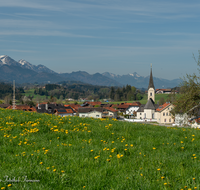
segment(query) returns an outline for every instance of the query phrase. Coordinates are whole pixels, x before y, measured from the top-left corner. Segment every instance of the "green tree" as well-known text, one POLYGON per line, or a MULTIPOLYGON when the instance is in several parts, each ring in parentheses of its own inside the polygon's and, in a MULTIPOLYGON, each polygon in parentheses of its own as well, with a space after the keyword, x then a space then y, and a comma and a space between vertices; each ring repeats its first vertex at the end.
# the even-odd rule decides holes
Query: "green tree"
MULTIPOLYGON (((200 104, 200 76, 195 73, 191 74, 193 75, 187 74, 183 79, 183 81, 181 85, 179 96, 177 96, 175 102, 174 101, 175 106, 174 110, 174 114, 182 112, 182 113, 186 113, 192 109, 194 107, 200 104)), ((197 52, 199 52, 198 61, 194 56, 194 59, 197 64, 197 66, 200 67, 200 50, 197 52)), ((197 110, 193 110, 190 114, 196 115, 197 114, 197 110)), ((200 74, 200 70, 198 67, 199 74, 200 74)))
POLYGON ((162 96, 159 100, 159 105, 163 105, 165 102, 164 96, 163 98, 162 96))

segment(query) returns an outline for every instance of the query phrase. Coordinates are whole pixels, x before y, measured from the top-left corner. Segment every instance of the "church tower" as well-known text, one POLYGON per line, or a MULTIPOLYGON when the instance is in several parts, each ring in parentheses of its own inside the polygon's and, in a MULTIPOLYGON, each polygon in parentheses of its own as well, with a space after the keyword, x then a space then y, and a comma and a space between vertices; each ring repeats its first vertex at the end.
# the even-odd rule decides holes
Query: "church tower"
POLYGON ((151 64, 150 79, 149 79, 148 94, 148 100, 151 98, 155 103, 155 89, 153 81, 152 70, 152 64, 151 64))

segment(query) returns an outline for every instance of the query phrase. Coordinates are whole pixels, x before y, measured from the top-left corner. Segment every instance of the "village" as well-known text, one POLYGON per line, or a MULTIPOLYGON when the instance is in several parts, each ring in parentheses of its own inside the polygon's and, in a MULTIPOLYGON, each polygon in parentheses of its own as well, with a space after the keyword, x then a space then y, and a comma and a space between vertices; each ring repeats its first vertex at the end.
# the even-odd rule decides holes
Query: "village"
MULTIPOLYGON (((135 101, 131 103, 123 102, 119 104, 114 104, 111 102, 103 103, 99 101, 89 100, 83 100, 82 104, 75 103, 65 104, 61 104, 54 102, 39 102, 36 106, 26 105, 16 105, 13 99, 13 105, 5 104, 0 104, 0 108, 13 109, 34 112, 52 114, 63 117, 68 116, 72 116, 96 118, 104 118, 117 119, 121 121, 132 122, 141 122, 166 125, 167 126, 180 126, 178 127, 189 126, 195 128, 199 128, 199 121, 198 117, 194 116, 184 113, 173 114, 174 105, 170 102, 166 102, 161 105, 155 103, 155 94, 169 94, 173 92, 170 90, 172 89, 155 89, 154 83, 153 81, 152 66, 151 66, 149 82, 147 93, 147 103, 142 105, 139 101, 135 101)), ((193 109, 189 110, 192 111, 193 109)))

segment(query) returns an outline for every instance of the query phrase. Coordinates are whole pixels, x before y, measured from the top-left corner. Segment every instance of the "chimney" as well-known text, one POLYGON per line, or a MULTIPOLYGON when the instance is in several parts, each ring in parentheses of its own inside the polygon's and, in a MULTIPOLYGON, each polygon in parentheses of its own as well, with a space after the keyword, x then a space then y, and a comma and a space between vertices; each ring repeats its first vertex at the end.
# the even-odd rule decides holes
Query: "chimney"
POLYGON ((46 110, 48 110, 48 104, 46 104, 45 107, 46 110))

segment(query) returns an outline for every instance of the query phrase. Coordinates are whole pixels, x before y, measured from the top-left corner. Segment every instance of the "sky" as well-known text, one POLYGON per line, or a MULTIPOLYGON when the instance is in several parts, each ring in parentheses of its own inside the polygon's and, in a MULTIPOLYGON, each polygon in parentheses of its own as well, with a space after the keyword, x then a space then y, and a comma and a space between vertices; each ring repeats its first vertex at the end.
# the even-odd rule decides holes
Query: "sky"
POLYGON ((35 65, 42 64, 57 72, 64 73, 70 73, 74 71, 85 71, 91 74, 109 72, 121 75, 137 72, 140 76, 148 76, 150 73, 150 66, 152 62, 153 76, 166 79, 175 79, 196 72, 198 67, 192 55, 198 58, 200 47, 200 1, 173 0, 100 0, 102 1, 93 0, 0 0, 0 55, 7 55, 17 61, 23 59, 35 65))

